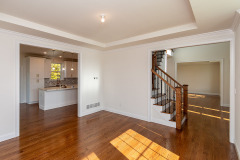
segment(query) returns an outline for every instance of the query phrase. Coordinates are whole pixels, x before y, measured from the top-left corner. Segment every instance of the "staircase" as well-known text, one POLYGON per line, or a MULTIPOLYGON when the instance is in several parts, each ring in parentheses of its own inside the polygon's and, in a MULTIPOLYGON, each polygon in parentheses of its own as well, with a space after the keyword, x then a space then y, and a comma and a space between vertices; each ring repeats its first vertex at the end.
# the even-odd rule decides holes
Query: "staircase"
POLYGON ((187 118, 188 100, 188 85, 182 85, 165 72, 160 68, 161 64, 164 59, 165 51, 154 51, 152 55, 152 94, 151 100, 152 112, 152 116, 156 119, 161 123, 179 129, 183 128, 182 127, 182 125, 187 118))

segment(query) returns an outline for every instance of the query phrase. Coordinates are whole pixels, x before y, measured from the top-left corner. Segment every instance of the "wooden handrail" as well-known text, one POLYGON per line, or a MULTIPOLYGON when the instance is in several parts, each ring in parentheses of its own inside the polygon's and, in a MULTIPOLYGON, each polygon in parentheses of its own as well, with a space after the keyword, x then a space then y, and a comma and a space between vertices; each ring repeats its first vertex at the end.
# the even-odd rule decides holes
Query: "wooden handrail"
POLYGON ((165 74, 172 80, 176 83, 182 88, 183 88, 183 86, 173 78, 159 67, 157 66, 156 66, 158 69, 159 70, 165 74))
POLYGON ((153 73, 162 80, 169 86, 174 90, 176 90, 174 87, 163 78, 152 69, 151 68, 152 73, 153 73))

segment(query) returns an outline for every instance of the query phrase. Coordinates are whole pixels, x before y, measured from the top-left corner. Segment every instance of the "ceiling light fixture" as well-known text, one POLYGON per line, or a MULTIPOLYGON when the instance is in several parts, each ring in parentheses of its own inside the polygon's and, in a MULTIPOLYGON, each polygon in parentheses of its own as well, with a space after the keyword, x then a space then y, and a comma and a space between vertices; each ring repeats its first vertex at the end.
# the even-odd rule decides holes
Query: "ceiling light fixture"
POLYGON ((62 56, 59 56, 59 58, 62 58, 62 56))
POLYGON ((101 22, 104 23, 105 21, 105 15, 103 13, 101 16, 101 22))
POLYGON ((47 52, 42 52, 45 54, 47 54, 47 52))

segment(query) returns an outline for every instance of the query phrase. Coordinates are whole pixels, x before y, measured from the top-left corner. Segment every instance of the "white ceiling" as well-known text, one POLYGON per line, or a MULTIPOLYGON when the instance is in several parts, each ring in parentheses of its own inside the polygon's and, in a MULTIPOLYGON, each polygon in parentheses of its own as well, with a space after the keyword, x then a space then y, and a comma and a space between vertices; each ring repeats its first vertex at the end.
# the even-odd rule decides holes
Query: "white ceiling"
POLYGON ((82 44, 104 48, 122 45, 122 46, 140 42, 142 43, 165 39, 172 38, 182 35, 189 35, 225 29, 229 29, 233 21, 235 11, 240 8, 240 0, 149 0, 100 0, 51 0, 53 1, 45 0, 36 1, 30 0, 0 0, 0 22, 1 28, 5 28, 25 33, 53 39, 75 44, 82 44), (100 16, 102 13, 106 14, 106 23, 100 23, 100 16))

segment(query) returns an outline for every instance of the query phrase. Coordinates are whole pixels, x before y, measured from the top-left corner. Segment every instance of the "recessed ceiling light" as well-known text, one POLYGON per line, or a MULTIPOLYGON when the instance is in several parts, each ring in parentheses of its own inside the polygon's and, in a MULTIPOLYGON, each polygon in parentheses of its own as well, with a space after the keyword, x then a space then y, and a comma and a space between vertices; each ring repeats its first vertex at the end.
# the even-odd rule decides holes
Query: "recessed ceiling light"
POLYGON ((42 52, 45 54, 47 54, 47 52, 42 52))
POLYGON ((101 16, 101 22, 104 23, 105 21, 105 15, 103 13, 101 16))
POLYGON ((61 58, 62 58, 62 56, 58 56, 61 58))

